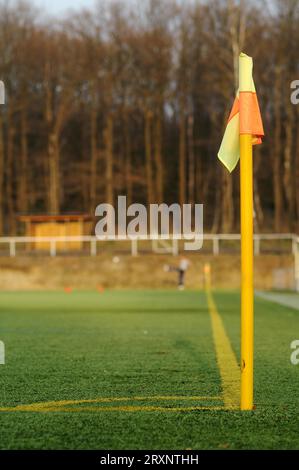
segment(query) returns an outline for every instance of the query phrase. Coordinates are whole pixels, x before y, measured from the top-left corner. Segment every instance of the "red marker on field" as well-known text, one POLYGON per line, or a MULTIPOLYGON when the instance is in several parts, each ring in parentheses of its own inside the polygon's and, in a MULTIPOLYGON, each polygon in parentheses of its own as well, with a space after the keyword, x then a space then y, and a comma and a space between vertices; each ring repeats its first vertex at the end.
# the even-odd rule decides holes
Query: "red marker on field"
POLYGON ((69 293, 68 294, 72 293, 73 290, 72 287, 68 286, 65 286, 64 289, 65 293, 69 293))

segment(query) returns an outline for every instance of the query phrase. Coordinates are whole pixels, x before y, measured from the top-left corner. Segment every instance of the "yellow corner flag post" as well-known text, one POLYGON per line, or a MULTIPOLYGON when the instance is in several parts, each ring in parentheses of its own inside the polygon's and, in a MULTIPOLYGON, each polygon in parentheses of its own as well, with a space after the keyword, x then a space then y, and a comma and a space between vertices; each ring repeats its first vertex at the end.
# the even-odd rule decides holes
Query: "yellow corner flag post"
POLYGON ((241 216, 241 410, 251 410, 253 407, 253 361, 254 347, 253 343, 254 339, 254 305, 253 276, 253 180, 252 147, 252 136, 247 134, 240 135, 240 182, 241 216))
POLYGON ((261 143, 261 139, 264 135, 263 127, 254 82, 252 76, 253 63, 252 58, 242 53, 239 60, 239 90, 230 115, 226 129, 218 155, 219 158, 229 171, 233 171, 240 158, 240 196, 241 218, 241 410, 253 410, 253 362, 254 350, 253 346, 254 328, 254 301, 253 278, 253 178, 252 145, 261 143))

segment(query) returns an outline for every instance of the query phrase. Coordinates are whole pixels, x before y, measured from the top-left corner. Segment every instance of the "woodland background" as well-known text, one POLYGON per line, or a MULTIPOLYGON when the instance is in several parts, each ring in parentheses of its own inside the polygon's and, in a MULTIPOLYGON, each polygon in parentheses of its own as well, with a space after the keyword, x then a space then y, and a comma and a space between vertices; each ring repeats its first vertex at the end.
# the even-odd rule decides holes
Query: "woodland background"
POLYGON ((290 82, 299 78, 299 0, 248 1, 218 0, 203 1, 143 0, 137 3, 99 1, 93 9, 72 13, 55 22, 28 2, 0 2, 0 78, 6 86, 6 104, 0 107, 0 235, 18 233, 17 214, 93 213, 100 202, 113 202, 118 195, 127 195, 129 202, 203 203, 205 232, 236 232, 239 228, 239 169, 230 175, 217 160, 217 153, 236 89, 238 56, 241 50, 254 57, 254 73, 266 134, 265 143, 254 150, 254 181, 255 231, 287 232, 299 231, 299 119, 299 107, 290 103, 290 82))

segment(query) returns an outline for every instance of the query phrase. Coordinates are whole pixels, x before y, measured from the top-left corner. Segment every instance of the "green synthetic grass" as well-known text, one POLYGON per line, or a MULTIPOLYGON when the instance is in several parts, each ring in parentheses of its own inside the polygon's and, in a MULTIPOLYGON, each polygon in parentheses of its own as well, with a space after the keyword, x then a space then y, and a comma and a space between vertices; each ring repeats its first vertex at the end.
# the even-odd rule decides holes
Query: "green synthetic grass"
MULTIPOLYGON (((6 366, 0 366, 0 407, 12 407, 17 405, 51 401, 125 397, 125 405, 137 404, 133 397, 152 397, 137 405, 192 406, 198 404, 194 400, 162 403, 153 398, 160 395, 217 397, 221 395, 221 383, 215 355, 210 320, 204 293, 192 292, 137 291, 129 292, 17 293, 0 293, 0 338, 6 345, 6 366)), ((252 412, 221 410, 165 412, 153 411, 86 411, 81 403, 82 410, 74 412, 50 412, 14 411, 0 412, 0 449, 299 449, 299 424, 298 413, 299 367, 290 364, 290 342, 299 338, 299 312, 261 299, 256 299, 255 371, 255 400, 257 408, 252 412)), ((239 299, 236 293, 220 292, 213 294, 235 353, 239 358, 239 299)), ((220 401, 207 400, 200 405, 222 405, 220 401)))

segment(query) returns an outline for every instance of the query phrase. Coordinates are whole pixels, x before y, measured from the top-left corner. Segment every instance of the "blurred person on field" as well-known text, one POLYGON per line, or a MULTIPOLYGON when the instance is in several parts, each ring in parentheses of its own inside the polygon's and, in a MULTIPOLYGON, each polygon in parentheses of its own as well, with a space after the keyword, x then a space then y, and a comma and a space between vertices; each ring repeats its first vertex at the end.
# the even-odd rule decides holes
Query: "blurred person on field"
POLYGON ((178 289, 180 290, 184 290, 185 286, 185 280, 186 272, 188 269, 190 265, 190 261, 185 257, 181 257, 179 261, 179 262, 178 266, 173 266, 165 265, 163 269, 167 272, 177 272, 178 274, 178 289))

